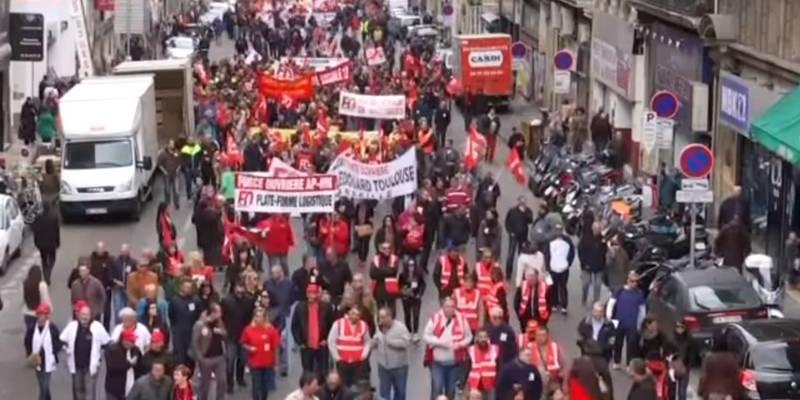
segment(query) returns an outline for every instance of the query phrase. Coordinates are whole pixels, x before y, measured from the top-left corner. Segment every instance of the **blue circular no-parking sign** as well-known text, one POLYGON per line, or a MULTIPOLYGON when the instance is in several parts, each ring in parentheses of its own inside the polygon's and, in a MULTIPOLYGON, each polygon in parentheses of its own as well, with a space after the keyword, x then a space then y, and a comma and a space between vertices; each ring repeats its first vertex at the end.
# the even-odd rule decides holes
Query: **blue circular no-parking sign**
POLYGON ((657 91, 651 99, 651 108, 659 118, 671 119, 678 113, 680 106, 679 98, 669 91, 657 91))
POLYGON ((569 70, 573 68, 575 60, 575 58, 571 50, 564 49, 556 53, 554 57, 554 62, 556 69, 561 70, 569 70))
POLYGON ((681 150, 679 161, 679 166, 683 174, 690 178, 704 178, 710 174, 713 168, 714 158, 713 154, 707 146, 700 144, 689 144, 681 150))

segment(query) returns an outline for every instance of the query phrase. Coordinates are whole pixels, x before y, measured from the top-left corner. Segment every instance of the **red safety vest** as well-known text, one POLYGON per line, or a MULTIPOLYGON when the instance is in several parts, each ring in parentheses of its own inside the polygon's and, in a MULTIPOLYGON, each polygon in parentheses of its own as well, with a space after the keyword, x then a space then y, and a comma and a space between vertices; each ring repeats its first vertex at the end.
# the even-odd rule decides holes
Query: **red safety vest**
POLYGON ((535 342, 531 347, 532 353, 531 357, 533 364, 539 368, 547 371, 551 378, 559 375, 560 368, 559 359, 559 347, 557 343, 551 340, 545 347, 545 355, 540 354, 540 347, 535 342), (544 361, 544 367, 542 364, 544 361))
POLYGON ((492 390, 495 386, 497 370, 497 364, 499 352, 498 346, 491 344, 487 350, 483 350, 477 345, 471 345, 468 351, 471 362, 471 368, 468 377, 468 384, 470 389, 477 390, 492 390))
MULTIPOLYGON (((400 289, 399 280, 397 275, 394 276, 385 278, 384 281, 384 285, 387 293, 391 295, 400 295, 400 289)), ((396 270, 397 268, 397 263, 398 259, 396 255, 392 254, 389 260, 389 267, 396 270)), ((381 266, 380 261, 380 255, 375 255, 373 259, 373 265, 377 267, 381 266)), ((372 285, 373 294, 375 289, 376 284, 373 280, 372 285)))
POLYGON ((340 360, 345 363, 356 363, 364 360, 364 354, 365 338, 368 331, 367 325, 363 320, 359 320, 355 327, 346 317, 342 317, 337 322, 337 326, 339 330, 339 334, 335 344, 338 351, 340 360))
POLYGON ((505 288, 504 282, 498 282, 493 284, 490 289, 486 296, 483 297, 485 302, 486 310, 487 313, 491 311, 495 307, 500 307, 500 290, 505 288))
POLYGON ((463 315, 471 329, 474 333, 479 327, 479 314, 478 314, 480 298, 481 298, 479 291, 476 288, 469 291, 465 288, 462 287, 454 291, 454 296, 457 311, 463 315))
POLYGON ((490 295, 490 291, 492 288, 492 282, 491 273, 492 269, 497 265, 493 262, 486 263, 482 261, 477 263, 475 271, 477 278, 477 286, 481 293, 481 295, 485 297, 490 295))
MULTIPOLYGON (((547 304, 547 284, 542 280, 537 281, 538 287, 538 296, 537 305, 539 317, 543 320, 548 320, 550 316, 550 310, 547 304)), ((530 299, 533 289, 533 287, 526 281, 522 283, 521 292, 521 298, 519 308, 519 315, 524 315, 528 310, 530 303, 530 299)))
MULTIPOLYGON (((460 313, 456 312, 451 323, 451 334, 453 343, 463 341, 465 335, 464 326, 467 322, 460 313)), ((440 337, 444 332, 447 319, 445 316, 443 311, 439 311, 432 317, 433 325, 433 333, 436 337, 440 337)), ((467 355, 465 348, 459 348, 454 351, 456 361, 464 361, 467 355)), ((426 347, 426 358, 433 357, 431 347, 426 347)))
POLYGON ((517 335, 517 341, 518 349, 521 351, 526 348, 529 348, 533 353, 533 349, 536 345, 535 339, 529 339, 527 330, 517 335))
MULTIPOLYGON (((441 270, 441 274, 440 281, 441 287, 446 287, 449 283, 453 268, 451 261, 447 255, 442 255, 440 258, 441 270)), ((463 258, 459 254, 459 261, 457 267, 458 281, 461 282, 466 275, 466 264, 463 258)))

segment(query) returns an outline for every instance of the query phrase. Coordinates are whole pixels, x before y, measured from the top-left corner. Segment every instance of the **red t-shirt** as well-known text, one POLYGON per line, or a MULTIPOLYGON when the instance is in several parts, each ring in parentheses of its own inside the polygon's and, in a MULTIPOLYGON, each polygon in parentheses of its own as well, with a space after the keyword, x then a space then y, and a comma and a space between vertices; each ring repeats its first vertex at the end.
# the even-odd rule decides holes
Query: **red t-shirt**
POLYGON ((258 325, 250 324, 243 330, 241 338, 241 344, 255 348, 255 350, 248 353, 248 365, 252 368, 271 368, 275 366, 276 356, 276 352, 280 345, 280 333, 271 324, 262 326, 258 325))

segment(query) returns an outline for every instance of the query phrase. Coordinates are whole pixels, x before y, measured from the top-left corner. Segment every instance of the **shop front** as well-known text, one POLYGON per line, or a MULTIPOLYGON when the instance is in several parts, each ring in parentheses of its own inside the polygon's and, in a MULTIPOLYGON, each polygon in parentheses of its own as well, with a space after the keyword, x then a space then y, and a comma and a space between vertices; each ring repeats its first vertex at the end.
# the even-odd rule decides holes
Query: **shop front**
POLYGON ((634 89, 635 84, 634 75, 636 59, 633 54, 634 27, 622 19, 596 10, 593 14, 590 57, 591 85, 591 94, 589 102, 589 109, 590 117, 596 114, 601 109, 607 113, 615 132, 621 132, 625 138, 628 154, 637 156, 627 158, 632 162, 638 160, 638 148, 632 141, 631 132, 633 127, 634 89))
POLYGON ((784 243, 789 232, 800 232, 800 197, 798 193, 800 182, 800 89, 795 89, 791 94, 786 95, 751 122, 749 130, 752 140, 746 140, 742 150, 742 175, 741 186, 747 194, 751 210, 753 251, 766 253, 776 260, 784 260, 785 247, 784 243))
POLYGON ((672 154, 663 154, 660 161, 675 164, 682 148, 691 143, 708 141, 707 130, 707 119, 698 125, 692 114, 695 109, 695 101, 701 108, 708 106, 708 98, 695 98, 697 85, 711 79, 711 62, 707 60, 703 41, 698 36, 683 30, 655 21, 650 25, 647 44, 648 74, 650 86, 645 98, 650 99, 657 91, 669 91, 679 98, 680 107, 674 119, 673 149, 672 154), (703 101, 707 104, 698 104, 703 101))
POLYGON ((541 75, 537 77, 536 71, 541 71, 542 67, 540 63, 544 60, 540 52, 538 39, 540 14, 538 0, 518 0, 521 4, 521 11, 519 31, 519 40, 527 49, 526 56, 522 58, 518 61, 515 69, 516 77, 516 87, 517 93, 521 95, 529 101, 540 101, 542 91, 543 83, 541 75))
POLYGON ((713 148, 716 162, 713 174, 713 188, 717 210, 721 201, 732 193, 735 186, 742 185, 743 175, 742 165, 746 163, 744 156, 752 151, 756 144, 752 142, 750 135, 750 126, 752 121, 780 99, 780 94, 763 86, 752 80, 743 78, 726 71, 721 71, 719 78, 719 91, 717 95, 718 117, 713 143, 713 148))

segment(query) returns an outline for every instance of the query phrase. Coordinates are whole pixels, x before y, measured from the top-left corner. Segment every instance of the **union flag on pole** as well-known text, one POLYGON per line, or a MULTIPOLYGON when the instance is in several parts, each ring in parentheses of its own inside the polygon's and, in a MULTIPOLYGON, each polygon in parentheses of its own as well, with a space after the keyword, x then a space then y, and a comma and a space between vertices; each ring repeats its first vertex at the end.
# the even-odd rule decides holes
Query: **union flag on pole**
POLYGON ((516 181, 522 185, 524 185, 525 181, 525 176, 521 160, 519 154, 515 149, 510 149, 506 164, 513 176, 515 177, 516 181))
POLYGON ((486 138, 473 127, 470 131, 466 141, 464 160, 465 167, 469 170, 473 170, 480 162, 485 152, 487 145, 486 138))

